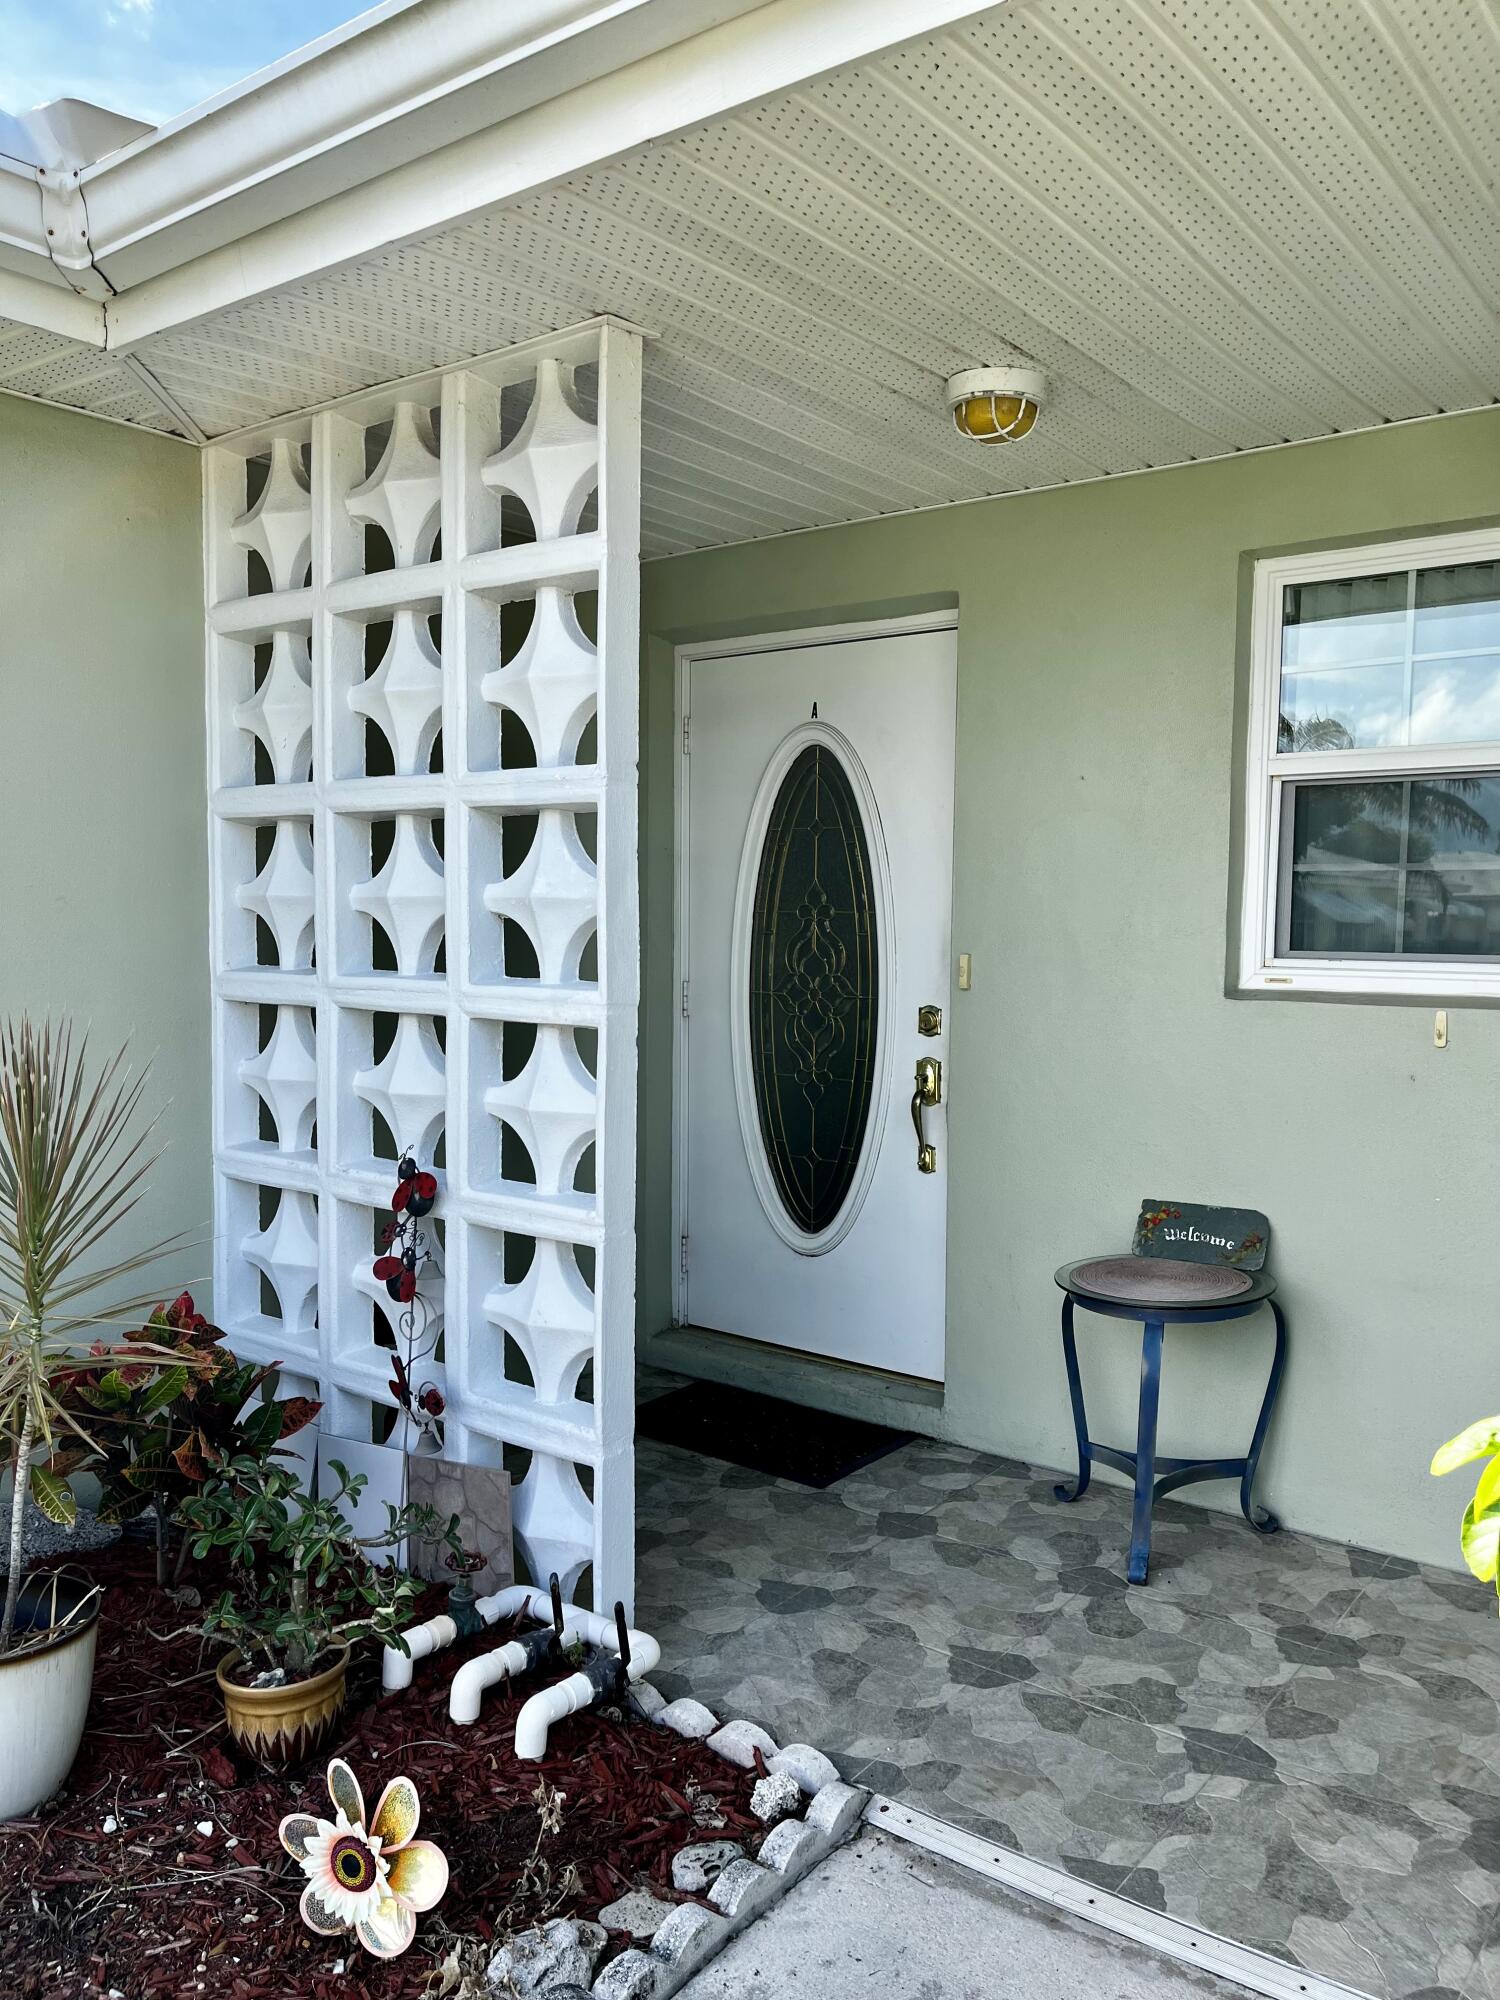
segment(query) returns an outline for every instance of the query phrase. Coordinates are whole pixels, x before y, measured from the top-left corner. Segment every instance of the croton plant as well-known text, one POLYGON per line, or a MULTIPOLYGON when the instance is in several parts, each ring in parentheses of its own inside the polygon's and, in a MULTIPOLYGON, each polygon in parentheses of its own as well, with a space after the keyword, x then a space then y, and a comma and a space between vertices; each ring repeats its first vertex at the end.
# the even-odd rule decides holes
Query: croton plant
MULTIPOLYGON (((164 1349, 177 1356, 152 1366, 120 1364, 107 1346, 96 1342, 86 1359, 97 1364, 71 1372, 64 1394, 86 1424, 95 1452, 71 1444, 52 1458, 50 1470, 62 1475, 87 1462, 101 1484, 100 1519, 123 1523, 155 1507, 158 1581, 166 1583, 167 1528, 180 1503, 198 1491, 209 1477, 232 1461, 263 1460, 316 1417, 321 1403, 305 1397, 273 1398, 280 1365, 240 1361, 223 1343, 222 1331, 196 1310, 192 1296, 185 1292, 170 1304, 156 1306, 140 1336, 159 1356, 164 1349)), ((189 1544, 185 1536, 179 1556, 180 1569, 189 1544)))

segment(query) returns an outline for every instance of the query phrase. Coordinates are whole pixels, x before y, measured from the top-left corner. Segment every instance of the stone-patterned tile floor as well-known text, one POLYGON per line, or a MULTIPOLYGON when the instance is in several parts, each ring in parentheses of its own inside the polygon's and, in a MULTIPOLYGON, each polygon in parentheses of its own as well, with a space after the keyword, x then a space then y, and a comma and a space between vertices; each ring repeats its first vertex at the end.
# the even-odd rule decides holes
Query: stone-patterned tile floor
POLYGON ((639 1618, 664 1644, 660 1685, 830 1751, 848 1775, 1048 1864, 1387 2000, 1500 2000, 1500 1628, 1491 1594, 1458 1574, 1286 1532, 1259 1539, 1238 1520, 1168 1500, 1156 1509, 1151 1584, 1124 1584, 1129 1496, 1100 1483, 1072 1507, 1053 1500, 1054 1473, 921 1439, 821 1493, 649 1442, 638 1447, 639 1618))

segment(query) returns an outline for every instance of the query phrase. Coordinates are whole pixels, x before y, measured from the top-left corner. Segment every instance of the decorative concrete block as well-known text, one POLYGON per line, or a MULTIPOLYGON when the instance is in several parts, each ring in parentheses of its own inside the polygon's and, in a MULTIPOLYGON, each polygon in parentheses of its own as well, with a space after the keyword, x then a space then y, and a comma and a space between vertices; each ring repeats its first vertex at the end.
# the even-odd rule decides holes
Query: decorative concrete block
POLYGON ((744 1857, 744 1850, 739 1843, 727 1838, 693 1844, 680 1850, 672 1859, 672 1881, 675 1889, 688 1893, 703 1894, 729 1864, 744 1857))
POLYGON ((633 1947, 610 1962, 600 1974, 592 1989, 592 2000, 655 2000, 672 1986, 670 1970, 662 1960, 633 1947))
POLYGON ((766 1825, 773 1825, 798 1811, 802 1802, 802 1792, 795 1778, 786 1772, 758 1780, 752 1790, 750 1805, 752 1813, 766 1825))
POLYGON ((773 1829, 762 1844, 758 1859, 760 1865, 775 1872, 788 1886, 830 1851, 831 1843, 825 1835, 802 1820, 785 1819, 773 1829))
POLYGON ((491 1957, 486 1975, 490 1986, 507 2000, 531 2000, 531 1995, 554 1995, 559 1988, 589 1986, 595 1961, 604 1939, 597 1925, 581 1925, 565 1919, 553 1919, 543 1926, 518 1934, 491 1957))
POLYGON ((644 1888, 635 1888, 603 1907, 599 1914, 600 1924, 608 1931, 622 1931, 637 1939, 648 1940, 653 1938, 676 1906, 663 1900, 644 1888))
MULTIPOLYGON (((365 1196, 344 1202, 337 1134, 373 1145, 371 1122, 432 1166, 447 1112, 459 1110, 437 1032, 443 1020, 474 1054, 467 1146, 447 1130, 445 1196, 455 1228, 505 1130, 530 1156, 529 1186, 509 1180, 510 1203, 537 1210, 536 1255, 521 1279, 492 1268, 499 1240, 483 1234, 484 1311, 445 1310, 443 1260, 435 1233, 419 1285, 422 1334, 443 1341, 450 1369, 477 1379, 499 1328, 524 1360, 549 1441, 512 1489, 514 1538, 534 1576, 558 1572, 565 1598, 600 1547, 615 1488, 579 1479, 583 1459, 629 1451, 634 1411, 612 1398, 581 1415, 575 1389, 608 1333, 591 1287, 610 1297, 616 1258, 632 1259, 631 1191, 600 1185, 597 1267, 584 1283, 571 1246, 546 1227, 613 1114, 608 1081, 634 1065, 633 1028, 605 1009, 595 1035, 577 1030, 579 954, 597 931, 628 949, 636 926, 635 790, 585 775, 538 803, 531 847, 514 863, 495 800, 471 812, 457 743, 429 770, 454 676, 467 688, 468 748, 475 769, 496 776, 502 721, 525 731, 539 777, 571 769, 607 678, 624 711, 634 702, 638 622, 630 592, 612 594, 590 636, 557 578, 516 585, 533 616, 519 650, 506 661, 461 620, 451 624, 440 656, 428 629, 430 605, 459 590, 464 537, 439 533, 448 498, 497 544, 499 495, 516 497, 542 540, 571 539, 568 585, 638 565, 638 336, 616 326, 560 336, 550 351, 520 350, 513 380, 531 406, 518 431, 499 445, 492 383, 468 369, 406 385, 372 405, 312 418, 310 439, 258 436, 215 456, 205 484, 207 570, 230 623, 209 639, 216 835, 212 926, 214 1093, 234 1167, 217 1172, 216 1277, 226 1318, 271 1286, 288 1383, 327 1402, 361 1336, 371 1362, 369 1310, 345 1293, 378 1291, 365 1196), (359 560, 366 527, 387 543, 393 589, 378 659, 362 659, 362 627, 339 621, 337 645, 308 647, 359 560), (519 1072, 507 1075, 492 1009, 469 995, 506 977, 506 948, 523 937, 535 959, 534 1048, 519 1072), (269 591, 307 598, 300 624, 274 615, 258 671, 252 659, 253 568, 269 591), (348 813, 329 817, 311 796, 316 717, 331 722, 316 776, 337 778, 348 813), (258 1012, 234 980, 259 957, 281 996, 258 1012), (394 1038, 375 1060, 370 1022, 384 984, 394 1038), (576 367, 598 376, 586 410, 571 387, 576 367), (456 830, 461 817, 475 836, 459 881, 456 830), (246 463, 269 459, 247 508, 246 463), (339 1299, 318 1295, 318 1279, 338 1273, 339 1299)), ((501 1456, 492 1404, 463 1408, 472 1458, 501 1456)), ((477 1545, 510 1549, 513 1527, 477 1545)))
POLYGON ((694 1740, 701 1740, 711 1737, 718 1728, 717 1718, 705 1706, 684 1696, 666 1705, 654 1719, 681 1736, 694 1740))
POLYGON ((642 1680, 631 1684, 627 1698, 630 1706, 643 1720, 658 1721, 668 1705, 665 1698, 650 1682, 642 1680))
POLYGON ((839 1771, 829 1757, 810 1745, 795 1742, 786 1746, 773 1758, 768 1759, 768 1769, 774 1775, 787 1774, 794 1778, 802 1791, 812 1797, 827 1785, 841 1781, 839 1771))
POLYGON ((709 1891, 709 1901, 728 1918, 737 1930, 750 1921, 781 1893, 782 1885, 778 1876, 748 1859, 731 1862, 709 1891))
POLYGON ((651 1954, 670 1968, 674 1976, 663 1988, 668 1992, 684 1982, 716 1955, 731 1936, 731 1927, 726 1917, 696 1904, 678 1905, 657 1933, 650 1946, 651 1954))
POLYGON ((858 1824, 869 1796, 866 1790, 837 1781, 823 1787, 809 1804, 805 1816, 805 1823, 826 1836, 830 1845, 838 1843, 858 1824))
POLYGON ((755 1765, 755 1750, 759 1751, 767 1762, 778 1753, 776 1742, 762 1729, 747 1720, 734 1720, 725 1724, 707 1739, 709 1748, 739 1768, 752 1769, 755 1765))

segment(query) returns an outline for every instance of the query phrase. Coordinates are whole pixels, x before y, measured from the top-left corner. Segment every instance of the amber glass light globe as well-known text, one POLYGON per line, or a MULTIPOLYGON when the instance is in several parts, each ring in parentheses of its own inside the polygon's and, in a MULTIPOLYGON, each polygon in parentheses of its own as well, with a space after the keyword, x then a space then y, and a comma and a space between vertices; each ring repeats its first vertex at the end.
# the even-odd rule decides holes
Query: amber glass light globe
POLYGON ((1039 406, 1027 396, 976 395, 965 398, 953 407, 955 427, 965 436, 981 442, 1013 441, 1025 437, 1035 424, 1039 406))
POLYGON ((1045 379, 1039 370, 1019 368, 985 368, 966 371, 949 379, 945 387, 955 426, 962 436, 983 443, 1014 442, 1026 437, 1035 425, 1045 390, 1045 379))

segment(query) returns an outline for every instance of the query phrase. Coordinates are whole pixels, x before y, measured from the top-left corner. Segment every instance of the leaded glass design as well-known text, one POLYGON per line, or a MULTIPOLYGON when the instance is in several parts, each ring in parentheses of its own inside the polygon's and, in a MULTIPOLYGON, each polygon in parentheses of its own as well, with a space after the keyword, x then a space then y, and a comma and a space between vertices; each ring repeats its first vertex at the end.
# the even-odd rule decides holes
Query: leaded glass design
POLYGON ((777 1193, 795 1228, 812 1238, 834 1224, 851 1190, 863 1147, 874 1088, 879 990, 878 944, 870 854, 858 801, 843 764, 828 745, 814 742, 796 755, 772 803, 760 856, 752 914, 749 959, 750 1056, 760 1134, 777 1193))

